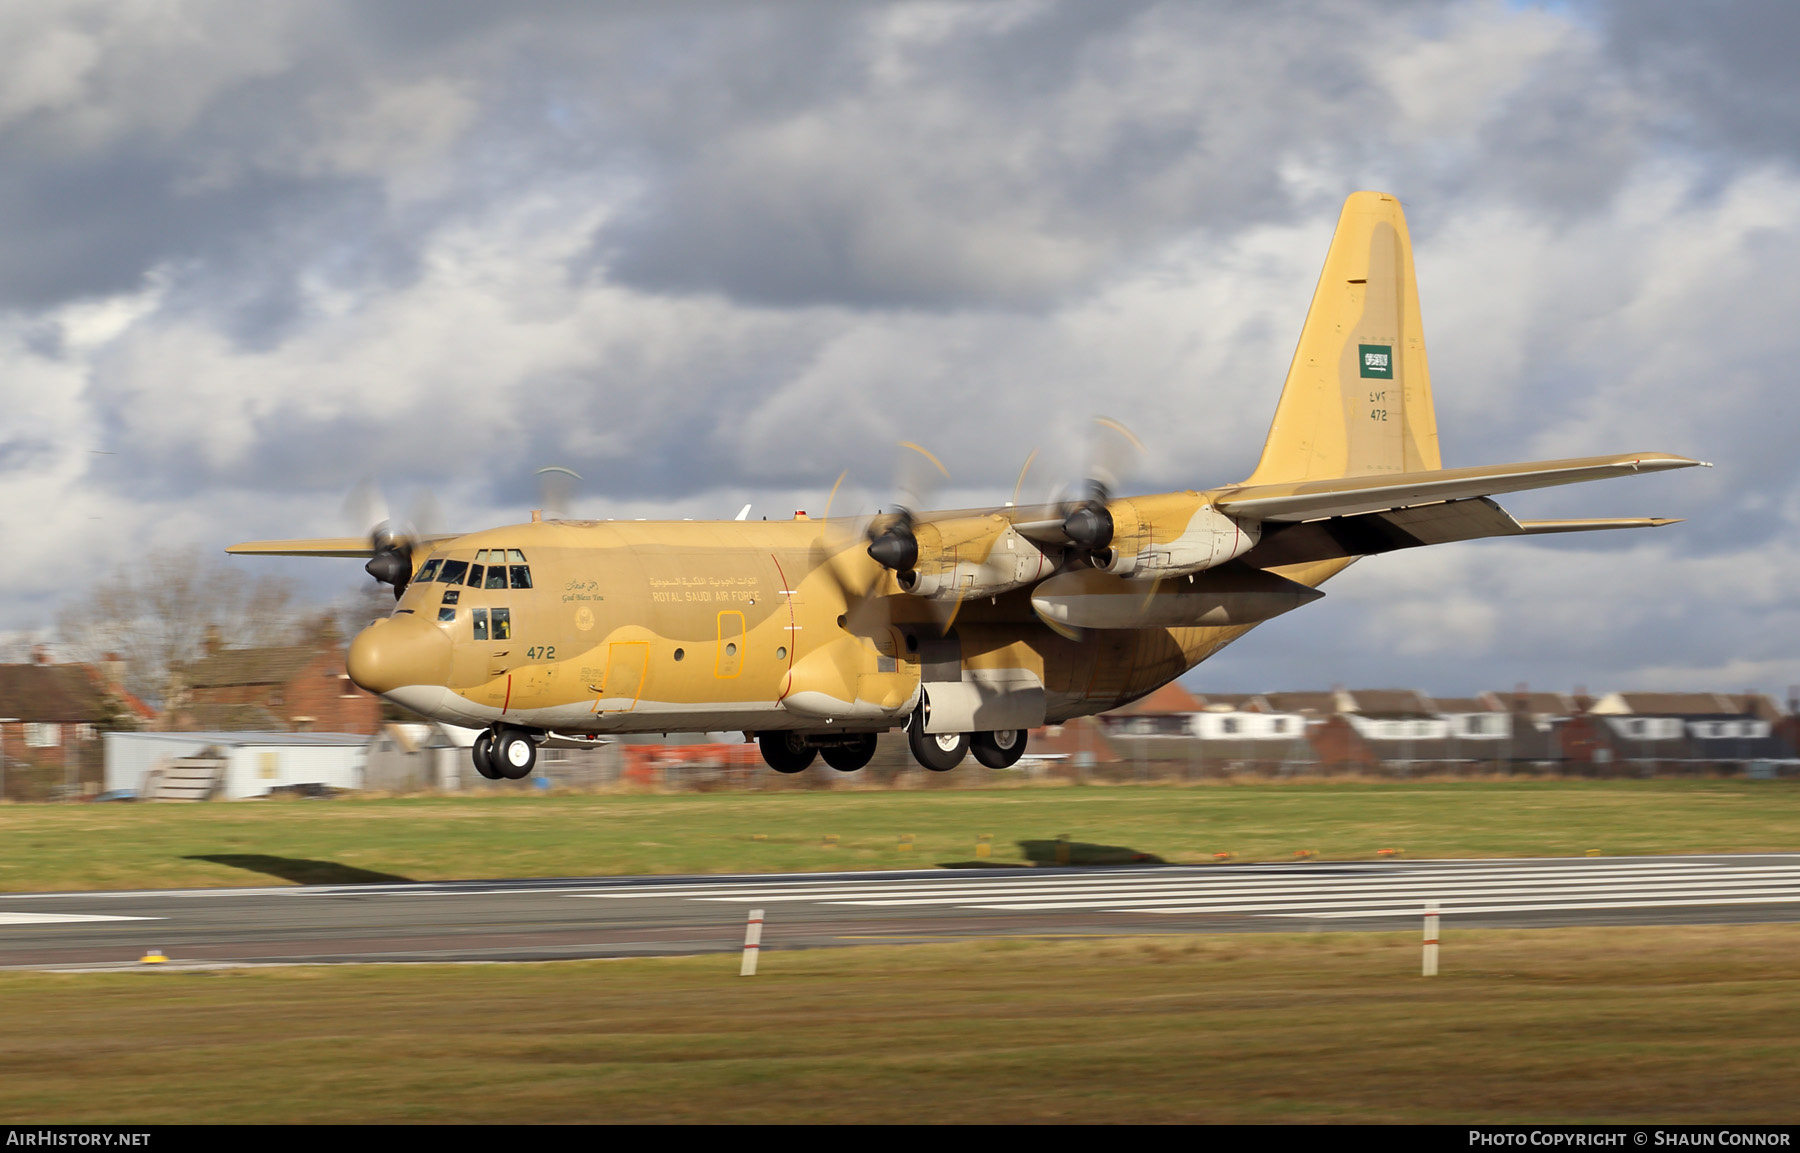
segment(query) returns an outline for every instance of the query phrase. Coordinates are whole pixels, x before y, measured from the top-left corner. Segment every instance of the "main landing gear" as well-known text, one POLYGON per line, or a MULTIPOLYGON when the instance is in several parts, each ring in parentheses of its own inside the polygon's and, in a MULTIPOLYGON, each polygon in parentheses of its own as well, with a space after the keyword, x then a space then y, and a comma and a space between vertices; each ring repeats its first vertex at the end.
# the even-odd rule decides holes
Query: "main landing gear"
MULTIPOLYGON (((785 774, 801 773, 821 756, 827 765, 841 772, 853 772, 868 765, 877 748, 877 733, 810 734, 793 731, 766 731, 755 735, 764 761, 774 770, 785 774)), ((906 728, 911 753, 917 762, 931 771, 944 772, 959 766, 971 751, 983 766, 998 769, 1010 768, 1019 761, 1027 745, 1027 731, 1022 729, 940 734, 925 734, 922 720, 916 714, 906 728)))
POLYGON ((927 769, 941 772, 956 768, 972 749, 979 763, 990 768, 1009 768, 1018 762, 1026 748, 1027 734, 1023 729, 976 732, 972 734, 953 733, 927 734, 921 719, 916 713, 907 730, 910 749, 915 759, 927 769))
POLYGON ((488 780, 520 780, 530 776, 536 765, 536 744, 525 730, 508 727, 497 727, 486 730, 477 737, 471 749, 473 763, 478 773, 488 780))
POLYGON ((807 769, 820 754, 827 765, 841 772, 852 772, 865 767, 872 758, 877 746, 877 733, 834 734, 829 738, 790 731, 772 731, 758 734, 757 739, 763 759, 773 770, 786 774, 798 773, 807 769))

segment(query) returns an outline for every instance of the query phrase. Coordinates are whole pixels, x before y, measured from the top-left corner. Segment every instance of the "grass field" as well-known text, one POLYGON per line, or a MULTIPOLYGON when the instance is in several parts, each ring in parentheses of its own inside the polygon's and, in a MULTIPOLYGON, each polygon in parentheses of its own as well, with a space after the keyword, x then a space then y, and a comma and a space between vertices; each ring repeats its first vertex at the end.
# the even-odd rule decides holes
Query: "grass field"
POLYGON ((1414 858, 1602 855, 1800 850, 1800 786, 1791 781, 1559 781, 1013 788, 932 792, 786 792, 766 794, 570 795, 151 805, 0 805, 0 891, 248 885, 369 880, 652 873, 775 872, 927 867, 975 860, 978 835, 991 834, 993 863, 1027 864, 1027 851, 1052 864, 1056 837, 1069 838, 1071 863, 1128 858, 1091 849, 1102 845, 1177 862, 1204 862, 1225 851, 1239 860, 1279 860, 1306 849, 1327 860, 1369 859, 1388 847, 1414 858), (914 837, 912 851, 900 850, 901 834, 914 837))
POLYGON ((8 1026, 0 1034, 0 1120, 7 1122, 578 1122, 611 1121, 1067 1122, 1234 1121, 1793 1121, 1795 1070, 1800 1069, 1800 925, 1449 932, 1441 977, 1418 977, 1418 934, 1231 935, 1093 940, 1030 940, 765 953, 759 977, 737 978, 735 956, 523 965, 393 966, 95 974, 0 973, 8 1026))

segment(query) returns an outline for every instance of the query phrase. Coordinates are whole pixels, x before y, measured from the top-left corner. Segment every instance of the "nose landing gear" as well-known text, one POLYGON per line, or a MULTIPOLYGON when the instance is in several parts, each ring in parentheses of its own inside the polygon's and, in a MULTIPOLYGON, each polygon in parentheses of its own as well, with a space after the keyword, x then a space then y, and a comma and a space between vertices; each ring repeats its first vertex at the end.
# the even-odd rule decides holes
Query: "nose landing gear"
POLYGON ((536 746, 530 735, 521 730, 512 728, 491 728, 478 735, 472 747, 471 754, 476 771, 483 777, 491 780, 505 779, 520 780, 530 776, 536 765, 536 746))

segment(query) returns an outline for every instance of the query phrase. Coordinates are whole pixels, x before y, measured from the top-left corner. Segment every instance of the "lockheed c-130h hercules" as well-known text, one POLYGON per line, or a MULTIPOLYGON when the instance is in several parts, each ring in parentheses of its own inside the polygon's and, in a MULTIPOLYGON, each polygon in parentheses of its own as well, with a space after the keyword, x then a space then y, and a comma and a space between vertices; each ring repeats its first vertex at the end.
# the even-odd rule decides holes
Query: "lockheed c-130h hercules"
POLYGON ((1652 452, 1469 468, 1442 468, 1407 227, 1395 197, 1362 191, 1346 200, 1258 466, 1241 484, 1122 498, 1096 485, 1082 499, 1054 504, 934 512, 903 507, 869 520, 630 522, 544 519, 465 535, 400 536, 382 527, 366 539, 256 542, 232 546, 230 553, 369 557, 367 571, 396 590, 396 608, 353 639, 346 666, 355 683, 432 719, 484 729, 472 753, 486 777, 524 778, 544 741, 593 742, 609 734, 742 730, 776 771, 800 772, 817 757, 845 772, 867 765, 880 732, 905 727, 915 759, 934 771, 956 767, 969 751, 993 768, 1016 764, 1032 728, 1114 708, 1171 681, 1259 623, 1323 596, 1317 587, 1361 556, 1468 539, 1663 525, 1659 518, 1518 521, 1491 498, 1500 494, 1702 463, 1652 452))

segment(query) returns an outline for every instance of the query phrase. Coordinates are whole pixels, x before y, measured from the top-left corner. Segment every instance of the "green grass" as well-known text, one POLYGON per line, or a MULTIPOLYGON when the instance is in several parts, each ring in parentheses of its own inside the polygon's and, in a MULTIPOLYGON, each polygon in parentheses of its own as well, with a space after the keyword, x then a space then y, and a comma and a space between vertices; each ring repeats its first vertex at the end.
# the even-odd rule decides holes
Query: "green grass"
POLYGON ((1123 847, 1174 862, 1204 862, 1225 851, 1239 860, 1279 860, 1310 849, 1326 860, 1369 859, 1388 847, 1414 858, 1603 855, 1800 850, 1800 783, 1775 781, 1561 781, 1172 786, 1138 785, 973 790, 527 796, 150 805, 0 805, 0 891, 277 884, 395 877, 415 879, 646 873, 777 872, 923 867, 973 861, 979 834, 991 834, 995 864, 1025 864, 1019 843, 1069 837, 1079 864, 1090 845, 1123 847), (900 852, 900 834, 914 835, 914 850, 900 852))
POLYGON ((383 966, 106 974, 0 973, 0 1122, 791 1122, 1409 1122, 1792 1121, 1800 1047, 1800 924, 1776 925, 1449 932, 1439 978, 1420 978, 1418 933, 1173 936, 1100 940, 1007 940, 884 948, 766 952, 759 977, 737 978, 735 956, 521 965, 383 966))

